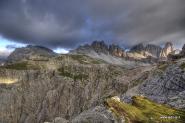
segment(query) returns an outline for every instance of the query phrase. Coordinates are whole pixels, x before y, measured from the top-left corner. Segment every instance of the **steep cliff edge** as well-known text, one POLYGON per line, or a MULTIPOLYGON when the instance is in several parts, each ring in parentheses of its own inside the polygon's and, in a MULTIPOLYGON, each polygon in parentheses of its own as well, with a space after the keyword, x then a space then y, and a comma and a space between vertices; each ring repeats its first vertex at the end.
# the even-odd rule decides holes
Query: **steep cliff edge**
POLYGON ((123 96, 123 100, 130 102, 132 100, 128 99, 136 95, 142 95, 156 102, 169 105, 176 108, 185 109, 185 60, 184 58, 174 62, 168 63, 159 64, 154 70, 150 71, 149 77, 146 79, 138 80, 141 81, 141 84, 131 89, 124 95, 123 96))
POLYGON ((129 74, 135 72, 136 78, 140 75, 145 72, 144 67, 140 66, 136 66, 131 69, 126 68, 122 66, 113 65, 109 64, 104 61, 98 59, 94 59, 90 57, 83 55, 71 55, 62 55, 55 57, 53 57, 48 60, 40 61, 32 59, 21 60, 16 62, 10 63, 0 67, 0 78, 3 77, 2 81, 4 81, 0 83, 0 95, 1 99, 0 104, 0 113, 0 122, 7 123, 42 123, 46 121, 51 121, 57 117, 61 117, 62 118, 70 121, 84 111, 95 107, 103 104, 104 99, 108 97, 108 96, 119 95, 123 93, 128 89, 129 83, 134 77, 129 74), (11 83, 7 83, 7 79, 12 79, 16 80, 11 83))
POLYGON ((160 53, 162 50, 163 49, 159 46, 151 44, 143 45, 145 44, 140 44, 133 46, 130 50, 131 53, 136 53, 134 52, 141 54, 146 57, 151 57, 158 58, 160 54, 160 53))
POLYGON ((171 42, 167 42, 165 45, 165 46, 162 50, 160 54, 160 59, 163 60, 167 60, 169 54, 172 53, 173 53, 174 49, 173 44, 171 42))

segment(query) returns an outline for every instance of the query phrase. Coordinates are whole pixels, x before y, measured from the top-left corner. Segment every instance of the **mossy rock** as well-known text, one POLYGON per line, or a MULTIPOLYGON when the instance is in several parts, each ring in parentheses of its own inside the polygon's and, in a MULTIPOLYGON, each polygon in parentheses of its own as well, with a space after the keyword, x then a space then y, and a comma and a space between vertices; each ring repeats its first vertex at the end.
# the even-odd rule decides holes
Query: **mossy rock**
POLYGON ((145 97, 141 96, 135 96, 131 99, 133 99, 133 103, 132 104, 128 104, 120 101, 113 98, 110 98, 106 100, 106 104, 113 113, 118 117, 122 117, 124 116, 126 120, 126 123, 157 123, 155 122, 162 123, 184 123, 185 119, 185 111, 172 108, 165 105, 159 104, 156 103, 150 100, 145 97))
POLYGON ((72 59, 77 61, 82 64, 100 64, 105 63, 105 61, 98 59, 94 59, 88 56, 84 55, 70 55, 70 56, 72 59))
POLYGON ((169 65, 166 63, 164 64, 162 64, 158 66, 158 70, 159 69, 163 71, 165 71, 169 65))
POLYGON ((36 70, 40 68, 36 66, 28 63, 29 62, 17 62, 19 63, 14 63, 3 66, 0 68, 8 69, 21 70, 36 70))
POLYGON ((185 62, 181 64, 180 67, 181 69, 185 69, 185 62))
POLYGON ((88 75, 83 73, 72 72, 67 70, 66 71, 63 67, 58 69, 60 75, 66 77, 72 78, 74 81, 81 80, 81 81, 84 80, 88 79, 88 75))

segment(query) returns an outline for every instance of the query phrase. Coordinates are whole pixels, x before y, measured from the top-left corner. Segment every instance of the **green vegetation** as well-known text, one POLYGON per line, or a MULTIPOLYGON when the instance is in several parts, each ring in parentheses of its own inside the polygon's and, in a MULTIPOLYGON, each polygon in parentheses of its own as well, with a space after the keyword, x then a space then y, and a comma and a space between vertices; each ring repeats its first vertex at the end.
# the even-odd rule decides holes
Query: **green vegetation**
POLYGON ((81 80, 82 81, 88 79, 88 75, 87 74, 79 73, 73 73, 68 71, 63 68, 59 68, 61 69, 58 69, 60 75, 63 76, 71 78, 75 81, 77 80, 81 80))
POLYGON ((119 66, 119 67, 114 65, 110 65, 108 66, 109 76, 115 77, 120 76, 122 76, 125 71, 125 68, 123 68, 119 66))
POLYGON ((105 63, 103 60, 95 59, 89 57, 85 55, 70 55, 70 56, 72 59, 77 61, 82 64, 100 64, 105 63))
POLYGON ((182 63, 180 66, 181 69, 185 69, 185 63, 182 63))
POLYGON ((28 70, 29 69, 34 70, 39 69, 37 67, 30 64, 27 63, 29 62, 18 62, 20 63, 15 63, 6 65, 1 67, 2 68, 8 69, 21 70, 28 70))
POLYGON ((185 120, 185 111, 174 109, 169 107, 165 105, 158 104, 152 101, 151 101, 144 97, 140 96, 134 96, 133 98, 133 102, 132 104, 128 104, 115 99, 116 98, 110 98, 106 100, 106 104, 114 114, 118 117, 125 117, 126 123, 166 123, 183 123, 185 120))
POLYGON ((62 61, 65 60, 63 61, 68 60, 71 62, 77 62, 81 64, 105 64, 106 62, 100 59, 95 59, 90 57, 86 55, 78 54, 64 54, 66 55, 61 55, 55 58, 56 60, 60 60, 62 61))
POLYGON ((162 64, 158 66, 158 69, 163 70, 161 71, 165 71, 168 66, 168 64, 162 64))

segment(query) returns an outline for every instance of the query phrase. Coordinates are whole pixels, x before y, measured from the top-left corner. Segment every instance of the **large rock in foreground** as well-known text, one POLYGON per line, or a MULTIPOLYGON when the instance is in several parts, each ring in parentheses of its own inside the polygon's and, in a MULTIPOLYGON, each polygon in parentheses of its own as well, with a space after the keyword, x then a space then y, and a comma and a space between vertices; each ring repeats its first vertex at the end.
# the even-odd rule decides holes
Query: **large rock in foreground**
POLYGON ((177 65, 171 65, 171 66, 167 68, 167 69, 163 75, 160 75, 160 74, 148 80, 140 86, 140 92, 145 95, 151 99, 160 103, 166 103, 178 108, 185 108, 185 92, 184 94, 185 88, 185 77, 184 70, 182 69, 177 65))

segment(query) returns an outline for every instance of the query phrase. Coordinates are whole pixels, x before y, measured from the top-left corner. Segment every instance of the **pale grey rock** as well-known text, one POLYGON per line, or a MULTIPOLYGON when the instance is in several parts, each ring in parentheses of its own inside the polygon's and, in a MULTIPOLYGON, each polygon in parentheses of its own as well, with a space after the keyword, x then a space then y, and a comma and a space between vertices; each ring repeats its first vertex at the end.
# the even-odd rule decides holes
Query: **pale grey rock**
POLYGON ((162 50, 160 54, 160 60, 167 60, 168 59, 168 55, 174 52, 174 48, 172 43, 171 42, 167 42, 165 45, 165 46, 162 50))
POLYGON ((180 54, 184 57, 185 57, 185 43, 180 54))
POLYGON ((40 69, 42 70, 17 70, 0 68, 0 77, 10 78, 18 80, 15 83, 7 85, 5 84, 0 84, 0 121, 4 123, 36 123, 51 122, 57 117, 61 117, 69 121, 73 119, 77 116, 84 111, 92 108, 103 103, 104 100, 107 96, 120 94, 125 92, 127 89, 128 83, 119 78, 124 76, 124 68, 116 66, 108 65, 85 65, 63 64, 66 70, 70 73, 78 74, 87 73, 88 77, 83 80, 79 79, 75 80, 72 76, 68 77, 64 75, 61 75, 58 71, 54 70, 40 69))
POLYGON ((151 44, 147 44, 145 45, 141 43, 141 44, 136 45, 130 49, 131 54, 132 53, 136 52, 141 54, 147 57, 150 56, 156 58, 158 58, 162 49, 160 46, 155 45, 151 44))
POLYGON ((120 119, 115 116, 114 115, 113 113, 103 106, 98 106, 92 109, 90 109, 87 111, 82 112, 79 116, 75 117, 72 121, 72 123, 88 123, 86 122, 91 123, 124 123, 122 119, 120 119))
POLYGON ((183 103, 185 101, 183 97, 185 96, 184 94, 185 88, 185 80, 184 78, 185 74, 184 70, 181 69, 178 64, 171 64, 166 70, 164 73, 165 74, 157 75, 156 75, 151 78, 147 80, 142 84, 139 87, 140 94, 142 94, 151 99, 159 103, 164 103, 168 104, 177 108, 185 108, 183 103))
POLYGON ((52 122, 43 122, 46 123, 69 123, 69 121, 65 119, 60 117, 56 117, 52 122))
POLYGON ((95 52, 96 53, 99 55, 103 54, 106 55, 110 55, 116 57, 124 58, 126 55, 125 51, 124 50, 124 49, 119 46, 114 44, 108 45, 103 41, 95 41, 90 45, 86 44, 86 45, 78 47, 77 49, 70 51, 70 53, 71 53, 75 54, 73 53, 87 54, 95 52))

